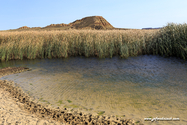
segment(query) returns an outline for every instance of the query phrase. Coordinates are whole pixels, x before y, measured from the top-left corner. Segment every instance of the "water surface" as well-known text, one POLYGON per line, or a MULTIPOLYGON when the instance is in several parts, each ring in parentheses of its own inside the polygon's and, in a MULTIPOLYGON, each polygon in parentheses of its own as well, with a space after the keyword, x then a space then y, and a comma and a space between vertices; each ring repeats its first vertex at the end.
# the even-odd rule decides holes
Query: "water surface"
POLYGON ((131 118, 148 124, 151 122, 143 122, 144 118, 150 117, 155 118, 155 117, 180 118, 180 122, 176 122, 172 121, 168 122, 160 122, 156 124, 168 124, 187 124, 185 120, 187 116, 187 62, 173 57, 167 58, 151 55, 144 55, 136 57, 130 57, 127 59, 120 59, 117 57, 103 59, 99 59, 94 57, 89 58, 81 57, 72 57, 64 59, 51 59, 19 60, 15 60, 1 63, 1 68, 9 66, 12 67, 19 66, 32 68, 32 71, 29 71, 17 74, 10 75, 0 78, 3 79, 12 80, 20 85, 23 89, 26 92, 39 101, 45 103, 50 104, 53 106, 77 108, 81 108, 86 111, 93 112, 105 111, 105 114, 122 116, 125 118, 131 118))

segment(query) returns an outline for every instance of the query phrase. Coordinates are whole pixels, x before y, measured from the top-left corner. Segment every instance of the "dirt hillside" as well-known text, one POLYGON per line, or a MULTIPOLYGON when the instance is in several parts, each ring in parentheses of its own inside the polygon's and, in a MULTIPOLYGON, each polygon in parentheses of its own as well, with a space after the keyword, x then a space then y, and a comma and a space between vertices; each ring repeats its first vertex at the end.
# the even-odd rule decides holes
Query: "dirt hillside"
POLYGON ((18 28, 19 30, 32 29, 36 28, 39 29, 64 29, 62 30, 71 29, 114 29, 114 27, 105 19, 101 16, 89 16, 91 17, 86 17, 79 20, 77 20, 71 23, 67 24, 62 23, 60 24, 52 24, 42 28, 38 27, 34 27, 32 28, 25 26, 18 28))
POLYGON ((17 29, 29 29, 29 27, 25 26, 23 26, 19 28, 17 29))
POLYGON ((82 20, 77 20, 69 24, 70 25, 76 28, 77 29, 89 28, 96 29, 113 29, 114 27, 105 19, 101 16, 90 16, 92 17, 87 17, 80 19, 82 20))

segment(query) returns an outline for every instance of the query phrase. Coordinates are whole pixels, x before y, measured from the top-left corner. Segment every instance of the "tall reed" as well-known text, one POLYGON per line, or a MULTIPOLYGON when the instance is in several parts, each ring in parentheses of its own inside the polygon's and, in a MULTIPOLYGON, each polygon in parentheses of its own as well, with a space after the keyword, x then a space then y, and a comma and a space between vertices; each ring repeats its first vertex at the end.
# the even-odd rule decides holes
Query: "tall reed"
POLYGON ((96 56, 100 58, 104 58, 108 57, 112 58, 114 55, 118 55, 122 58, 127 58, 130 56, 135 56, 143 54, 157 54, 165 56, 176 56, 181 58, 186 59, 187 55, 187 24, 174 24, 172 23, 159 30, 106 30, 108 31, 100 30, 79 30, 47 31, 24 31, 0 32, 0 57, 1 61, 7 61, 13 59, 21 59, 21 60, 25 58, 29 59, 42 58, 65 58, 69 56, 86 56, 84 57, 96 56))
POLYGON ((182 58, 185 60, 187 57, 187 24, 179 24, 169 23, 169 24, 160 30, 159 31, 158 33, 154 35, 154 38, 152 38, 152 44, 150 49, 151 53, 155 53, 155 52, 159 54, 159 55, 166 56, 174 56, 182 58))

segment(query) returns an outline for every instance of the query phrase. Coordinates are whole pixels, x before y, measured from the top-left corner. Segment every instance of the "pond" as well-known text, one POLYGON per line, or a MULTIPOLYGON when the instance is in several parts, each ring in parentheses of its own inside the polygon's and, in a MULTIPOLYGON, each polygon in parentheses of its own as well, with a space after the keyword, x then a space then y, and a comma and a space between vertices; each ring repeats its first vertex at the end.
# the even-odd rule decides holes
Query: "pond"
POLYGON ((7 67, 16 67, 18 66, 31 68, 33 70, 2 77, 1 80, 11 80, 19 84, 22 89, 35 99, 42 103, 50 104, 52 106, 66 107, 75 109, 78 108, 91 113, 97 113, 109 115, 116 115, 120 117, 133 119, 136 121, 141 121, 146 124, 151 122, 145 122, 144 119, 149 117, 156 118, 156 117, 161 118, 180 118, 180 121, 172 121, 173 124, 186 123, 185 119, 187 115, 187 62, 174 57, 166 58, 154 55, 142 55, 135 57, 130 57, 126 59, 121 59, 117 57, 101 59, 93 57, 88 58, 82 57, 72 57, 60 59, 48 59, 22 60, 14 60, 7 62, 1 62, 0 68, 7 67))

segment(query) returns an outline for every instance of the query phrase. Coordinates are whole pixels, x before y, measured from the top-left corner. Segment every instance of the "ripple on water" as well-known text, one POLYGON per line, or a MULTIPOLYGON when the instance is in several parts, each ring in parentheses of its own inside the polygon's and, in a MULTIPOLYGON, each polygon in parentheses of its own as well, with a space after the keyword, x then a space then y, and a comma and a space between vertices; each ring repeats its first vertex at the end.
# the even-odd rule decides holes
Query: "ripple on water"
MULTIPOLYGON (((151 56, 143 55, 145 56, 131 57, 127 59, 120 59, 116 57, 109 59, 85 58, 79 57, 75 57, 64 59, 43 59, 16 61, 11 61, 5 65, 12 66, 22 66, 34 69, 31 71, 11 75, 0 78, 2 79, 13 80, 21 86, 23 90, 28 92, 40 102, 45 103, 52 104, 52 106, 60 106, 76 108, 81 108, 89 112, 105 111, 105 114, 115 114, 119 116, 125 115, 125 117, 143 121, 144 118, 149 117, 178 117, 184 120, 187 115, 187 83, 187 65, 179 59, 173 58, 165 58, 157 56, 151 56)), ((173 122, 171 123, 178 124, 173 122)))

